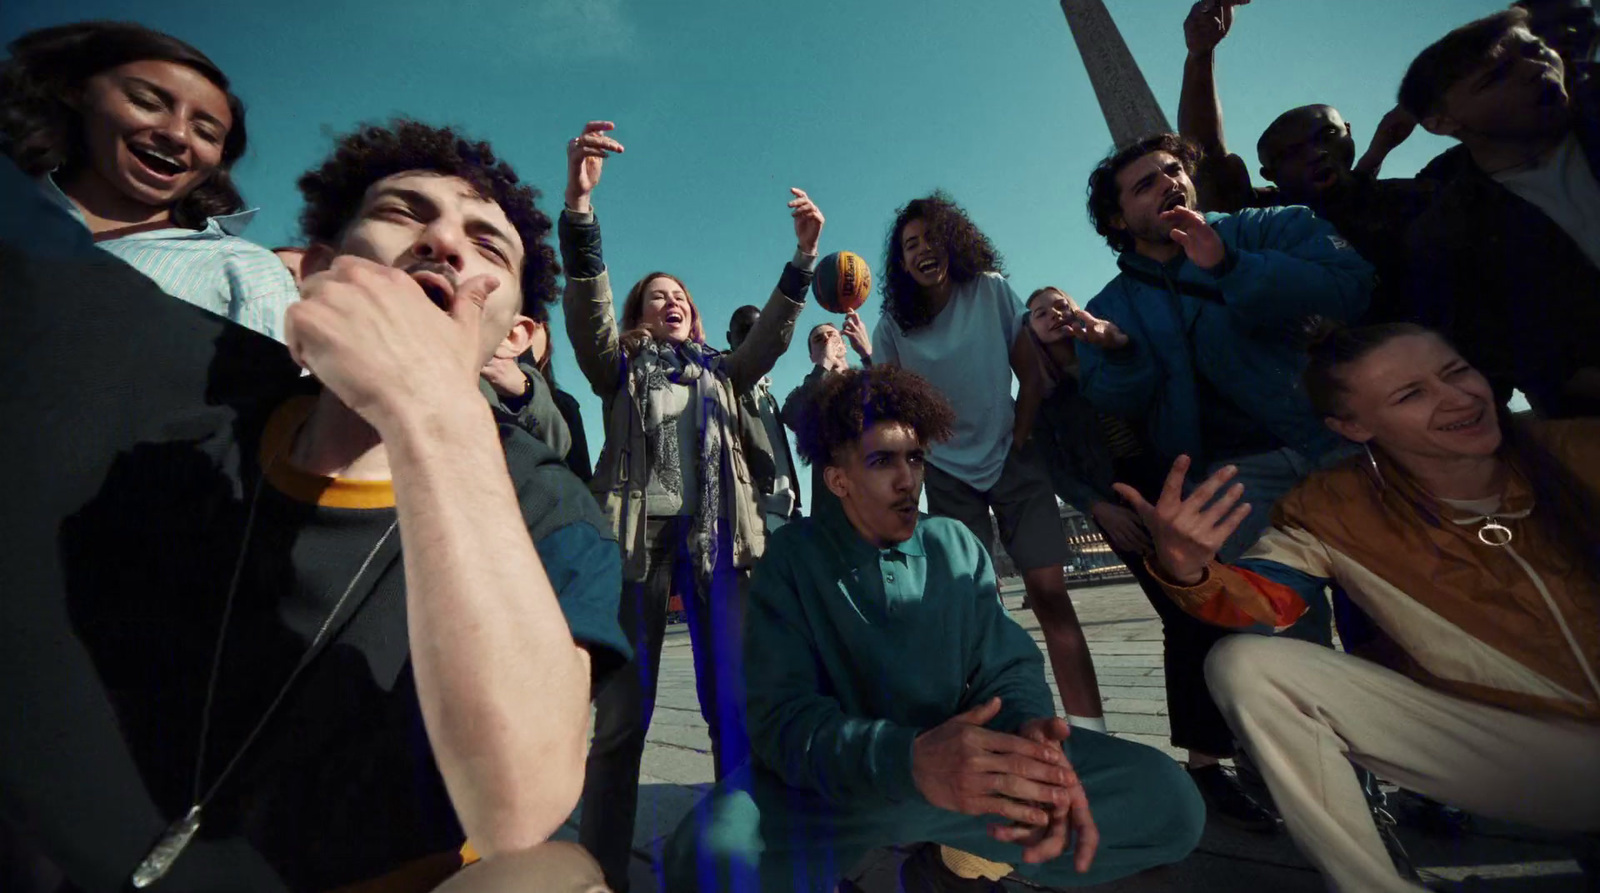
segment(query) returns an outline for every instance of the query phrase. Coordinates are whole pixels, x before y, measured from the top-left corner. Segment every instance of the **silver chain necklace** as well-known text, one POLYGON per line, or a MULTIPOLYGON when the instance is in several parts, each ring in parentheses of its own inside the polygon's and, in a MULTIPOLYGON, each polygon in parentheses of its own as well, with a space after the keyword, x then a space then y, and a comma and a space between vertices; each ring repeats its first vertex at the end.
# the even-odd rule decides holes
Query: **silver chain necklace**
POLYGON ((277 459, 276 450, 262 471, 252 496, 239 552, 226 598, 202 712, 190 808, 182 817, 170 824, 132 874, 131 883, 136 888, 143 889, 164 878, 200 829, 203 806, 209 802, 265 727, 298 677, 310 665, 331 625, 380 550, 397 528, 398 518, 393 521, 369 552, 322 623, 309 646, 243 742, 211 785, 202 791, 203 773, 212 709, 234 601, 248 554, 259 501, 264 484, 277 459))

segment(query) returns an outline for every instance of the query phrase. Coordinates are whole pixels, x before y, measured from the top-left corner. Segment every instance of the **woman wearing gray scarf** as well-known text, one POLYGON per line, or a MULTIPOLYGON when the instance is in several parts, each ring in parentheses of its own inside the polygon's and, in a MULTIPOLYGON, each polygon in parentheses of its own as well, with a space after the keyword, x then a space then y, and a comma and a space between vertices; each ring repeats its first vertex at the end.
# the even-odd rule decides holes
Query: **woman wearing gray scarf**
POLYGON ((568 182, 558 232, 566 273, 564 311, 577 362, 605 406, 605 440, 591 488, 616 529, 625 567, 619 619, 635 650, 634 660, 598 694, 595 732, 586 771, 580 841, 599 860, 614 891, 627 891, 640 763, 654 702, 668 599, 682 595, 692 641, 699 699, 709 730, 719 780, 747 757, 740 662, 741 571, 752 567, 765 547, 764 525, 737 431, 738 394, 753 387, 787 349, 812 276, 824 217, 803 191, 793 188, 790 209, 798 245, 753 330, 737 350, 724 354, 705 344, 701 315, 681 279, 653 271, 629 289, 618 325, 591 197, 606 158, 624 148, 608 135, 614 125, 596 121, 568 143, 568 182))

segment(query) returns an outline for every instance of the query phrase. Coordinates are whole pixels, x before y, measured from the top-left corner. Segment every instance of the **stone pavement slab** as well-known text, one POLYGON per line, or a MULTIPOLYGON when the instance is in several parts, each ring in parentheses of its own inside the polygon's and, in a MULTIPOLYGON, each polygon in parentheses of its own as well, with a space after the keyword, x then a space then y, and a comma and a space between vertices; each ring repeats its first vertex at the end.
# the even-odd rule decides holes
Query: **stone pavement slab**
MULTIPOLYGON (((708 738, 696 697, 688 635, 682 625, 669 629, 663 653, 659 696, 642 767, 641 796, 630 879, 632 893, 655 893, 660 889, 656 872, 664 839, 711 785, 713 771, 708 738)), ((1161 623, 1139 589, 1131 583, 1072 588, 1074 606, 1089 640, 1112 734, 1158 748, 1180 761, 1185 754, 1170 746, 1161 653, 1161 623)), ((1588 889, 1567 846, 1560 837, 1501 823, 1478 820, 1469 836, 1458 840, 1433 838, 1402 826, 1402 839, 1418 867, 1444 878, 1463 881, 1466 893, 1577 893, 1588 889)), ((1229 893, 1322 893, 1327 887, 1285 834, 1259 836, 1212 824, 1195 853, 1184 862, 1097 888, 1112 893, 1229 893)), ((871 854, 848 875, 867 893, 898 893, 897 868, 905 853, 889 848, 871 854)), ((1041 633, 1030 611, 1020 609, 1021 581, 1002 581, 1002 595, 1012 614, 1044 649, 1041 633)), ((556 837, 574 841, 581 806, 556 837)), ((1038 889, 1008 881, 1008 890, 1038 889)))

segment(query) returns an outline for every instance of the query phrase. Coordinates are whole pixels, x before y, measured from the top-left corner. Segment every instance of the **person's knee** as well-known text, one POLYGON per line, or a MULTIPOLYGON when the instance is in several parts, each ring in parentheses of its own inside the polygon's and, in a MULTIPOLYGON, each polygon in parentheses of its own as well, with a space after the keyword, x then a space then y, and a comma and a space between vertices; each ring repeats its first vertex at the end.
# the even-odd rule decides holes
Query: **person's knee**
POLYGON ((1211 648, 1204 665, 1204 677, 1213 699, 1224 714, 1231 717, 1273 695, 1277 653, 1284 643, 1266 637, 1248 634, 1239 634, 1222 639, 1211 648))
POLYGON ((743 789, 716 790, 685 815, 666 842, 663 853, 663 867, 666 891, 699 891, 709 887, 719 889, 745 889, 749 885, 739 883, 736 879, 752 875, 758 868, 763 847, 759 832, 760 816, 753 799, 743 789))
POLYGON ((1198 844, 1205 828, 1206 814, 1205 804, 1193 781, 1181 765, 1161 752, 1152 749, 1138 775, 1148 783, 1146 825, 1150 833, 1145 845, 1152 866, 1179 862, 1188 856, 1198 844))

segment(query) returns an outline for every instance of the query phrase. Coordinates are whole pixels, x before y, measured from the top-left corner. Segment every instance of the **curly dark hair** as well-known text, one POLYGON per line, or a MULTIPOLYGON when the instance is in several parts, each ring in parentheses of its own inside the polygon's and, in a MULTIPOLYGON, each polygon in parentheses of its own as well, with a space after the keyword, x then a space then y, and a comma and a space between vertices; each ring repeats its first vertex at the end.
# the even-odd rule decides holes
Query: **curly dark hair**
POLYGON ((1096 230, 1118 254, 1131 250, 1135 243, 1134 237, 1125 230, 1113 226, 1112 219, 1121 213, 1120 192, 1116 179, 1122 170, 1141 158, 1156 152, 1166 152, 1178 159, 1187 174, 1192 177, 1203 153, 1198 145, 1177 133, 1160 133, 1142 139, 1110 154, 1100 162, 1090 174, 1087 191, 1088 215, 1096 230))
POLYGON ((945 441, 953 434, 955 411, 939 390, 921 376, 896 365, 879 365, 864 369, 847 371, 827 377, 800 413, 796 430, 797 452, 808 465, 818 468, 836 463, 848 447, 859 442, 869 428, 881 422, 901 422, 910 426, 924 445, 945 441))
POLYGON ((508 164, 497 158, 488 142, 472 141, 450 127, 434 127, 411 119, 397 118, 382 126, 367 124, 336 141, 333 154, 319 167, 302 175, 297 184, 306 202, 300 221, 304 234, 314 242, 335 243, 358 212, 368 189, 380 180, 402 173, 422 171, 457 177, 470 184, 480 197, 498 204, 517 231, 525 247, 521 278, 523 297, 522 313, 541 322, 548 321, 549 306, 557 297, 555 282, 561 268, 548 239, 553 223, 537 206, 540 191, 522 182, 508 164))
POLYGON ((932 316, 921 296, 921 288, 905 268, 900 247, 901 235, 906 225, 914 220, 924 220, 930 240, 948 255, 948 276, 954 283, 966 283, 986 272, 1004 273, 1003 258, 986 235, 974 224, 965 211, 940 189, 927 196, 913 200, 898 209, 887 239, 881 289, 884 299, 884 311, 905 333, 932 322, 932 316))
POLYGON ((183 228, 204 229, 208 217, 237 213, 245 203, 228 173, 247 148, 245 105, 229 89, 229 80, 212 60, 188 43, 134 23, 91 21, 45 28, 26 33, 9 44, 10 57, 0 63, 0 151, 28 175, 36 177, 55 171, 59 179, 68 179, 90 162, 79 113, 68 103, 82 94, 89 78, 131 62, 151 60, 170 62, 192 68, 225 93, 233 122, 223 142, 221 166, 170 207, 173 224, 183 228))

